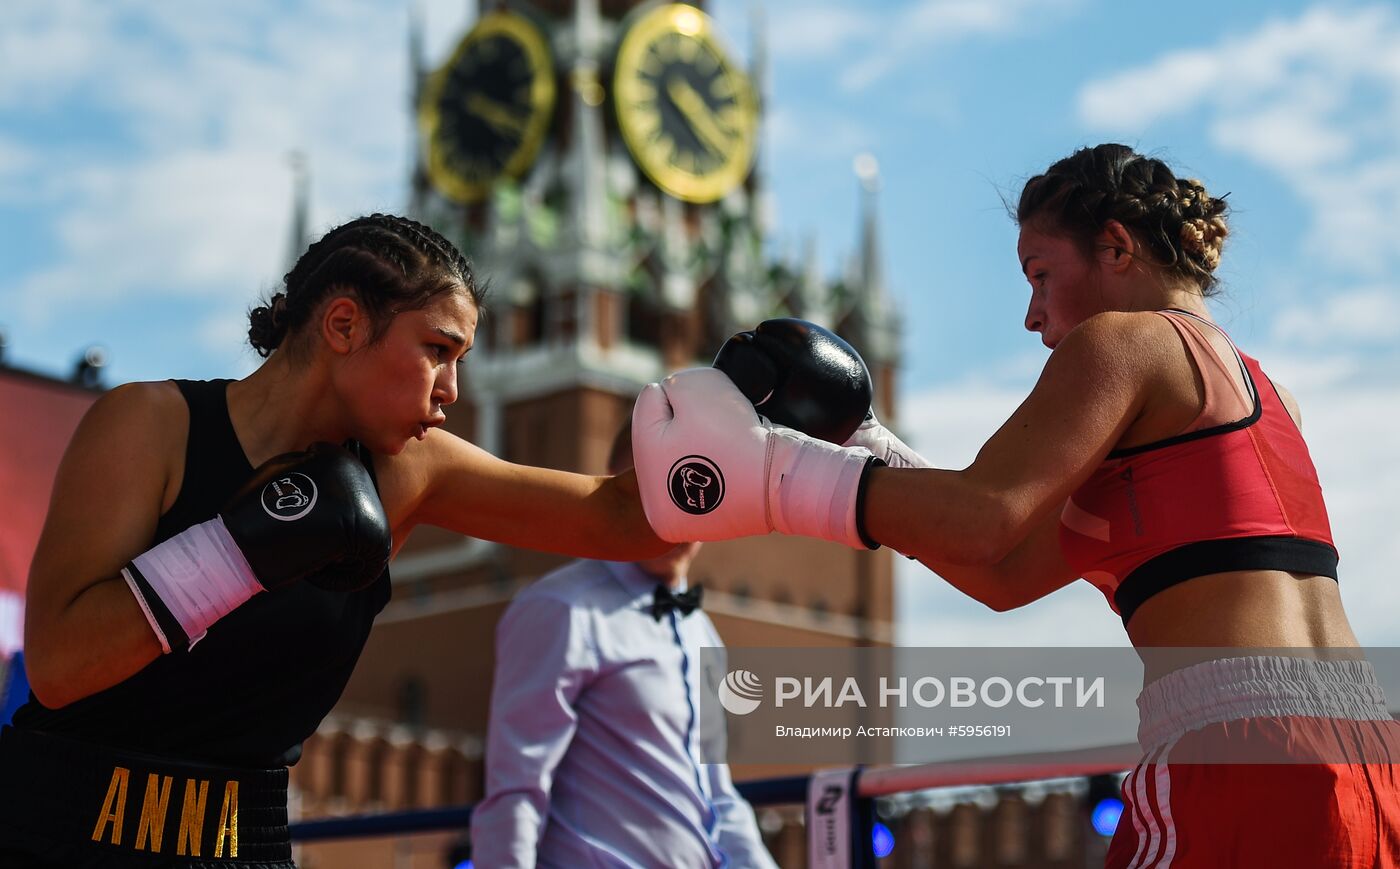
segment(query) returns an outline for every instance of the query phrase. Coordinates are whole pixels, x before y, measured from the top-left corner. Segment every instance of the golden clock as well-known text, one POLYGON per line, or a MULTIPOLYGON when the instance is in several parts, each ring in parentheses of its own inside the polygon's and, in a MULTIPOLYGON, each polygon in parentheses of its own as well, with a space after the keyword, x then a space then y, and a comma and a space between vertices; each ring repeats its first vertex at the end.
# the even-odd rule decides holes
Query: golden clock
POLYGON ((550 120, 555 98, 553 61, 543 34, 524 17, 506 12, 493 12, 482 17, 460 43, 449 61, 430 77, 424 88, 419 109, 420 128, 427 147, 427 173, 432 184, 447 197, 465 204, 483 199, 499 177, 520 177, 534 161, 550 120))
POLYGON ((710 19, 698 8, 684 4, 666 4, 650 10, 631 26, 619 45, 613 77, 613 99, 621 135, 638 165, 658 187, 679 199, 697 203, 715 202, 747 177, 753 160, 757 119, 755 100, 747 75, 733 65, 716 40, 710 19))

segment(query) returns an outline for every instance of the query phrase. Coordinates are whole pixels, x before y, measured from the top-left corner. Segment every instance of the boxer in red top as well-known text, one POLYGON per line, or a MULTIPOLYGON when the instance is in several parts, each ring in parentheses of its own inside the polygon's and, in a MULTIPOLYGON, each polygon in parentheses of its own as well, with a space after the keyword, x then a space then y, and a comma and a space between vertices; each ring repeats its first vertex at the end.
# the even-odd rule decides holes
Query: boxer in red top
POLYGON ((657 534, 668 540, 718 539, 777 530, 861 545, 883 544, 917 558, 962 591, 1000 611, 1025 605, 1083 576, 1102 590, 1147 664, 1139 736, 1147 755, 1124 783, 1125 811, 1106 863, 1113 869, 1236 867, 1400 867, 1400 730, 1342 609, 1331 530, 1295 400, 1211 321, 1207 306, 1227 234, 1226 203, 1160 161, 1110 143, 1074 153, 1028 181, 1018 202, 1018 259, 1032 290, 1025 325, 1053 350, 1033 391, 964 471, 935 469, 872 419, 841 449, 763 420, 729 381, 714 371, 685 371, 644 391, 634 412, 636 463, 644 507, 657 534), (680 457, 702 455, 725 476, 725 500, 701 515, 681 508, 667 494, 668 471, 680 457), (728 482, 754 476, 757 486, 728 482))

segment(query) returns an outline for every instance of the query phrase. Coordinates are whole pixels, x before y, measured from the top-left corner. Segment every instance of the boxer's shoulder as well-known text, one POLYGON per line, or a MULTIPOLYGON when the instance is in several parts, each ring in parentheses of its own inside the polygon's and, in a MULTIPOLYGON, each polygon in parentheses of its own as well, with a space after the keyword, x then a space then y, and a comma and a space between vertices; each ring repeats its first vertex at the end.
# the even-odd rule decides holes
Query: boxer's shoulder
POLYGON ((1116 343, 1173 334, 1170 324, 1154 311, 1103 311, 1087 317, 1065 337, 1074 336, 1082 342, 1116 343))
POLYGON ((66 450, 61 472, 63 479, 89 481, 86 485, 114 487, 125 493, 139 488, 159 492, 163 490, 162 511, 172 504, 183 469, 185 441, 189 430, 189 411, 176 385, 168 382, 133 382, 116 387, 101 395, 86 412, 66 450))
POLYGON ((95 404, 94 409, 101 408, 110 413, 157 418, 173 415, 188 415, 187 406, 178 386, 173 380, 158 381, 137 381, 125 383, 104 392, 95 404))
POLYGON ((1098 313, 1087 318, 1068 333, 1055 348, 1051 356, 1077 363, 1112 363, 1121 371, 1133 370, 1150 371, 1161 365, 1178 345, 1175 331, 1169 322, 1152 311, 1128 312, 1111 311, 1098 313))
POLYGON ((100 426, 109 436, 140 438, 147 443, 182 442, 189 423, 189 409, 177 385, 173 381, 128 382, 107 391, 95 402, 86 415, 85 423, 100 426))

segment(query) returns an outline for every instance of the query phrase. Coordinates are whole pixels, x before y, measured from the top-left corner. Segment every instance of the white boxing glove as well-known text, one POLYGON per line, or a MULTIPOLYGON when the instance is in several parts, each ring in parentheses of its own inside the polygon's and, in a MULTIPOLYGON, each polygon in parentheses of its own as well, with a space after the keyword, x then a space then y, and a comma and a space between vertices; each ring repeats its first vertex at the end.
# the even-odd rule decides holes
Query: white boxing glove
POLYGON ((867 450, 844 448, 766 421, 724 373, 709 367, 682 371, 644 388, 634 406, 632 431, 636 473, 646 517, 659 537, 672 542, 709 541, 778 532, 832 540, 859 548, 875 548, 858 527, 858 505, 868 467, 879 462, 867 450))
POLYGON ((891 468, 931 468, 932 464, 882 425, 871 410, 864 421, 843 445, 847 447, 864 447, 891 468))

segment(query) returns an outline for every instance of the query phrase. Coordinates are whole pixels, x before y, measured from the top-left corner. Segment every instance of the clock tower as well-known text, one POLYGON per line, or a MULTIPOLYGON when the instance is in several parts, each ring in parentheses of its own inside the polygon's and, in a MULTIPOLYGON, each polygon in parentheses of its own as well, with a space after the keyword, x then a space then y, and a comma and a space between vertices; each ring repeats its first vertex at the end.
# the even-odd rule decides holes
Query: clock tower
POLYGON ((545 35, 524 16, 498 11, 485 15, 460 43, 447 63, 423 86, 418 106, 424 150, 422 167, 434 188, 448 198, 464 205, 484 200, 498 178, 519 178, 533 165, 554 110, 555 80, 552 57, 545 35))
MULTIPOLYGON (((412 38, 417 155, 411 178, 409 211, 457 242, 490 290, 457 404, 448 409, 448 429, 510 462, 603 474, 609 448, 642 386, 680 367, 708 364, 726 337, 772 316, 797 316, 829 326, 860 350, 873 371, 880 417, 897 424, 893 387, 899 336, 881 277, 872 178, 863 176, 865 193, 854 265, 839 277, 823 276, 813 249, 797 262, 766 254, 760 148, 765 52, 759 35, 746 65, 732 53, 701 5, 617 0, 482 0, 475 22, 450 54, 429 64, 412 38)), ((487 720, 495 623, 515 592, 566 559, 420 527, 393 563, 394 598, 381 615, 337 712, 337 719, 481 736, 487 720)), ((858 552, 829 542, 772 536, 705 545, 689 576, 706 587, 705 605, 728 644, 747 646, 860 646, 893 642, 892 556, 888 551, 858 552)))
POLYGON ((628 27, 618 46, 613 71, 613 108, 619 132, 634 160, 656 187, 679 200, 700 204, 714 203, 739 185, 749 174, 755 149, 756 105, 748 77, 734 66, 716 40, 709 18, 694 6, 672 3, 649 8, 628 27))

